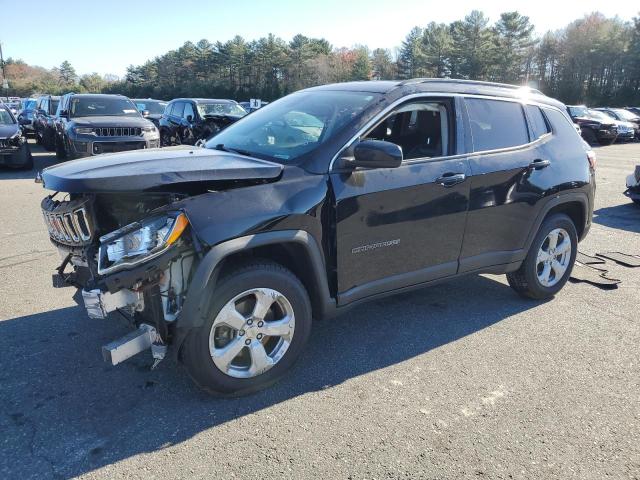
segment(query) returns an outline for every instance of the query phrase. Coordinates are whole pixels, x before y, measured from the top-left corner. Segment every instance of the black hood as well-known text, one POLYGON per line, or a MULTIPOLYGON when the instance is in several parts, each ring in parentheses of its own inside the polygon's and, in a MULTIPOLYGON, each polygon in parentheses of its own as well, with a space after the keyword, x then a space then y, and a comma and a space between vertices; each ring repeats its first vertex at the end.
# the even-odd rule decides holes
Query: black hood
POLYGON ((44 169, 42 175, 45 188, 50 190, 73 193, 145 192, 162 191, 180 191, 180 185, 186 186, 196 183, 210 184, 242 180, 267 180, 279 177, 283 168, 280 164, 227 152, 186 146, 154 149, 102 155, 68 162, 44 169))
POLYGON ((72 117, 71 120, 77 125, 96 127, 111 127, 115 126, 122 127, 144 127, 150 125, 150 121, 140 116, 119 116, 115 115, 113 116, 98 116, 76 117, 72 117))
POLYGON ((10 137, 14 135, 19 130, 19 126, 16 122, 16 124, 4 125, 0 125, 0 139, 5 139, 10 137))

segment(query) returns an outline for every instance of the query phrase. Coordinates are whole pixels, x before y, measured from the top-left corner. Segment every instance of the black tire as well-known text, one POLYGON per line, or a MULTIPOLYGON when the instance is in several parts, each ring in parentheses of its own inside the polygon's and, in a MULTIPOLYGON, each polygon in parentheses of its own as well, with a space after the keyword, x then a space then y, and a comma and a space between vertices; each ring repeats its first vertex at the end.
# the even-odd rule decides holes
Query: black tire
POLYGON ((291 271, 276 263, 266 260, 255 260, 238 268, 222 278, 215 286, 208 301, 206 320, 204 325, 191 331, 186 339, 181 351, 181 357, 190 376, 197 385, 208 393, 218 396, 240 396, 252 393, 268 387, 277 381, 289 370, 301 353, 310 333, 312 320, 311 304, 306 290, 300 281, 291 271), (288 348, 280 360, 266 372, 250 378, 238 378, 228 375, 218 368, 212 359, 209 348, 209 336, 216 316, 229 301, 238 295, 254 288, 266 288, 277 290, 289 301, 295 316, 295 329, 288 348))
POLYGON ((55 150, 56 158, 60 161, 66 160, 68 156, 62 141, 55 139, 55 150))
POLYGON ((602 146, 608 146, 613 145, 616 140, 616 138, 612 139, 602 140, 600 140, 597 142, 602 146))
POLYGON ((593 130, 589 128, 582 128, 582 136, 585 141, 590 145, 594 145, 598 144, 597 138, 593 130))
POLYGON ((545 219, 532 243, 527 256, 518 270, 507 274, 507 279, 510 286, 519 294, 524 297, 539 300, 551 298, 561 290, 568 280, 572 271, 577 253, 578 245, 578 241, 576 228, 572 220, 566 214, 555 214, 545 219), (550 232, 557 228, 562 228, 568 233, 571 243, 571 254, 568 267, 561 278, 555 285, 548 287, 543 285, 538 278, 537 269, 537 255, 543 243, 550 232))
POLYGON ((45 129, 43 132, 42 144, 46 151, 54 151, 56 148, 56 140, 54 134, 45 129))
POLYGON ((161 129, 160 132, 160 147, 165 147, 169 146, 168 141, 168 136, 165 130, 161 129))

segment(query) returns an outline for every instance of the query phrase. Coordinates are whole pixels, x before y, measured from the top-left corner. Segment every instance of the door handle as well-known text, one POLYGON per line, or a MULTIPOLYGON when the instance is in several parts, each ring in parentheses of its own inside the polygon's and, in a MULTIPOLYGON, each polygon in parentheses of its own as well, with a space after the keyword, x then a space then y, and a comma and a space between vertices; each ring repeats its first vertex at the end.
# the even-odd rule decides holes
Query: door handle
POLYGON ((464 182, 467 176, 463 173, 459 173, 447 172, 440 177, 436 179, 436 183, 437 183, 447 188, 463 182, 464 182))
POLYGON ((551 165, 551 164, 550 160, 537 159, 535 160, 529 164, 529 168, 536 169, 534 170, 539 170, 547 167, 551 165))

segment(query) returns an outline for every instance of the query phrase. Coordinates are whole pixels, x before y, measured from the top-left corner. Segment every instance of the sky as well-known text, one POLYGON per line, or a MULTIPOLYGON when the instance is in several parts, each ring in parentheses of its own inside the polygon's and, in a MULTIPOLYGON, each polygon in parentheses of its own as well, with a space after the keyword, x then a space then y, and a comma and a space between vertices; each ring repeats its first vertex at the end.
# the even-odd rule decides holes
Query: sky
POLYGON ((357 1, 351 0, 212 0, 199 2, 184 0, 111 0, 96 2, 89 0, 0 0, 0 40, 5 57, 19 58, 30 64, 51 68, 68 59, 79 74, 92 73, 124 75, 127 65, 137 65, 178 47, 188 40, 196 42, 204 37, 211 42, 228 40, 238 34, 250 41, 272 33, 288 41, 297 33, 312 37, 324 37, 335 47, 350 47, 356 44, 393 49, 399 46, 412 27, 425 25, 432 21, 447 23, 462 18, 473 9, 480 9, 494 22, 501 12, 516 10, 530 18, 538 33, 561 28, 572 21, 594 11, 628 20, 640 14, 640 5, 637 1, 567 0, 486 0, 482 2, 466 0, 404 0, 400 1, 378 0, 357 1))

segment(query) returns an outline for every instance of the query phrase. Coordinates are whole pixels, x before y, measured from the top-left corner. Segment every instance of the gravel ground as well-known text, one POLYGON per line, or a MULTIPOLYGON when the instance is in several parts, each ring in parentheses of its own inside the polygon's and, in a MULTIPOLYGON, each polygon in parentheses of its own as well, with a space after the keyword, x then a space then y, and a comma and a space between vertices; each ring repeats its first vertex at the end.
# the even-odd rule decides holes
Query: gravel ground
MULTIPOLYGON (((284 478, 567 479, 640 478, 640 323, 639 304, 640 271, 610 264, 610 274, 623 282, 616 291, 604 291, 585 284, 569 284, 552 302, 525 301, 514 294, 501 276, 476 276, 364 305, 342 317, 315 325, 306 353, 288 378, 265 392, 237 400, 211 399, 194 388, 181 366, 167 360, 150 373, 150 355, 142 354, 115 368, 102 363, 99 347, 127 331, 119 322, 91 320, 71 300, 71 290, 53 290, 49 275, 60 260, 47 238, 39 210, 43 189, 33 182, 34 173, 0 170, 0 200, 3 226, 0 237, 0 478, 20 480, 58 478, 284 478)), ((640 161, 640 143, 599 148, 598 187, 594 227, 580 250, 589 254, 611 250, 640 254, 640 210, 623 197, 624 179, 640 161)), ((35 148, 37 166, 53 163, 53 157, 35 148)))

